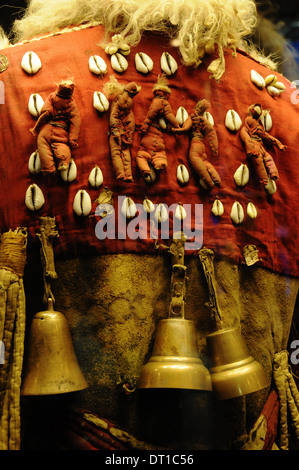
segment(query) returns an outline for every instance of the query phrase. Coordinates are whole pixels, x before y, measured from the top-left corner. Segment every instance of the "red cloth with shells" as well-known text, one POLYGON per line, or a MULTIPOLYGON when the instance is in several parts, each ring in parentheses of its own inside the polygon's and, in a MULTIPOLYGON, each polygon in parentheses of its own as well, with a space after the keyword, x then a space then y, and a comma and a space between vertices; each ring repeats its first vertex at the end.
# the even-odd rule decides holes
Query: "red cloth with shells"
MULTIPOLYGON (((88 176, 96 164, 101 168, 104 179, 103 187, 107 186, 114 193, 116 234, 119 220, 117 196, 129 196, 137 203, 141 203, 146 195, 153 203, 178 204, 203 204, 203 220, 191 220, 191 227, 203 228, 203 244, 214 251, 216 257, 224 256, 236 263, 244 263, 243 251, 244 245, 256 245, 260 260, 257 265, 282 273, 298 276, 299 202, 298 182, 299 178, 298 152, 299 130, 299 108, 296 91, 287 80, 274 73, 287 89, 278 97, 272 97, 265 88, 261 89, 251 82, 250 73, 253 69, 265 78, 272 72, 241 51, 237 51, 237 58, 233 57, 231 51, 225 52, 226 70, 219 83, 209 77, 207 66, 214 57, 208 56, 198 69, 182 66, 177 50, 161 37, 145 35, 140 44, 131 50, 127 58, 129 67, 122 75, 111 68, 110 58, 99 45, 104 36, 101 26, 50 36, 0 51, 8 58, 9 66, 0 76, 5 88, 5 104, 0 105, 1 152, 0 165, 0 220, 2 232, 21 226, 29 227, 29 245, 35 241, 41 215, 55 216, 60 236, 55 246, 55 257, 110 253, 156 253, 152 237, 132 239, 126 236, 102 239, 96 237, 95 228, 99 219, 96 214, 97 199, 101 189, 89 187, 88 176), (153 97, 153 87, 161 73, 160 56, 166 49, 179 63, 178 71, 168 79, 171 90, 169 102, 174 112, 182 105, 190 115, 198 100, 205 98, 210 102, 209 110, 214 119, 214 128, 217 134, 219 151, 217 157, 206 148, 208 160, 220 176, 222 182, 206 192, 199 184, 199 179, 189 162, 189 135, 167 132, 163 134, 168 163, 167 170, 160 173, 154 183, 145 182, 137 166, 136 157, 140 143, 140 131, 153 97), (75 83, 74 96, 81 118, 79 146, 71 151, 77 167, 77 179, 71 183, 65 183, 58 174, 46 176, 29 174, 28 159, 36 149, 36 142, 29 130, 36 122, 28 111, 28 100, 31 93, 39 93, 44 99, 56 89, 56 84, 71 75, 75 83), (125 84, 135 81, 142 89, 134 99, 134 113, 136 126, 131 149, 133 182, 122 182, 117 180, 111 160, 108 135, 109 127, 109 112, 100 113, 93 106, 93 93, 100 90, 111 75, 117 75, 117 79, 125 84), (259 102, 264 109, 270 109, 273 125, 270 133, 288 148, 283 154, 276 148, 267 149, 280 173, 276 193, 270 196, 261 184, 252 164, 246 153, 238 131, 233 133, 224 126, 227 110, 234 109, 244 122, 250 106, 259 102), (24 202, 26 190, 34 181, 43 191, 45 203, 38 212, 29 212, 24 202), (73 211, 73 201, 76 194, 82 188, 89 192, 93 205, 89 217, 77 217, 73 211), (33 51, 41 58, 42 68, 34 75, 29 75, 21 67, 22 56, 28 51, 33 51), (134 57, 137 51, 146 53, 154 60, 154 68, 148 75, 136 71, 134 57), (88 60, 91 55, 99 55, 106 60, 108 73, 100 77, 89 71, 88 60), (233 178, 234 173, 243 162, 249 166, 250 180, 244 188, 237 187, 233 178), (230 211, 234 201, 239 201, 245 211, 243 224, 237 225, 231 222, 230 211), (181 163, 189 169, 190 179, 186 185, 180 185, 175 172, 181 163), (216 197, 224 204, 224 214, 217 219, 210 211, 216 197), (257 219, 246 218, 246 206, 249 200, 257 207, 257 219)), ((141 224, 141 231, 149 234, 149 227, 141 224)))

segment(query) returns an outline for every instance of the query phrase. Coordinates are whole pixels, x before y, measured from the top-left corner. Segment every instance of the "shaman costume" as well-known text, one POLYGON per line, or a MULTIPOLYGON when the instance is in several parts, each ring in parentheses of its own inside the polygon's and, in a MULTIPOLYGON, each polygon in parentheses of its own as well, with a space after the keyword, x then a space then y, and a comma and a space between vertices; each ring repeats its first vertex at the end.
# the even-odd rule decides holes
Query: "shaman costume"
MULTIPOLYGON (((78 361, 90 388, 79 394, 75 414, 69 423, 65 412, 59 415, 64 425, 54 427, 57 432, 39 432, 49 421, 31 418, 24 423, 24 448, 34 441, 62 449, 134 448, 139 449, 230 449, 256 446, 270 450, 275 442, 279 449, 279 402, 272 373, 275 355, 287 349, 299 286, 298 242, 299 238, 299 167, 298 163, 299 107, 292 98, 295 91, 287 80, 240 49, 225 48, 225 64, 216 80, 210 77, 211 71, 220 70, 216 48, 211 47, 196 66, 186 66, 175 43, 170 43, 168 37, 147 31, 126 56, 127 66, 115 71, 111 57, 100 44, 106 41, 104 25, 92 23, 56 31, 2 50, 8 65, 0 76, 5 88, 5 104, 0 104, 0 221, 1 233, 26 226, 28 235, 25 279, 28 328, 36 311, 43 310, 40 276, 40 247, 36 241, 41 217, 54 217, 58 233, 54 245, 57 279, 51 283, 57 309, 64 313, 69 323, 78 361), (264 369, 269 385, 255 393, 215 403, 212 392, 188 390, 153 390, 143 394, 137 390, 140 372, 152 353, 152 342, 158 322, 168 314, 173 254, 170 250, 175 217, 169 214, 169 235, 163 239, 159 223, 155 237, 151 236, 152 221, 142 205, 145 199, 156 208, 160 205, 201 208, 201 215, 184 217, 182 231, 186 232, 185 259, 188 281, 185 297, 185 317, 195 322, 199 354, 206 367, 210 366, 206 338, 214 329, 206 277, 199 259, 201 246, 214 253, 215 290, 224 327, 239 326, 252 356, 264 369), (74 79, 74 96, 81 120, 80 144, 76 151, 76 177, 65 183, 57 172, 49 178, 29 170, 28 161, 36 151, 36 142, 29 131, 37 119, 29 114, 27 105, 30 94, 35 93, 46 99, 60 82, 70 75, 74 79), (120 84, 135 83, 142 88, 134 98, 135 131, 130 149, 133 181, 119 181, 115 173, 109 147, 110 115, 107 108, 100 112, 92 106, 94 92, 103 92, 105 83, 116 73, 120 84), (159 117, 168 118, 173 128, 178 128, 175 111, 182 106, 190 117, 200 99, 208 100, 218 143, 218 154, 206 149, 208 161, 220 177, 208 191, 200 186, 197 173, 188 158, 190 146, 189 133, 162 132, 158 127, 159 117), (240 137, 240 129, 245 122, 250 133, 252 123, 264 137, 254 115, 248 119, 248 110, 255 102, 271 113, 271 130, 266 130, 287 148, 283 154, 274 147, 267 149, 280 173, 274 190, 269 191, 262 185, 240 137), (21 66, 24 55, 31 50, 36 53, 43 66, 35 73, 29 74, 21 66), (130 217, 125 220, 120 210, 125 197, 139 205, 138 227, 130 217), (263 81, 252 80, 252 69, 262 80, 272 73, 281 85, 281 92, 273 96, 263 81), (159 77, 166 72, 171 96, 171 110, 166 96, 159 92, 153 97, 153 89, 159 77), (89 67, 87 55, 103 57, 108 69, 99 77, 89 67), (135 56, 138 52, 151 58, 154 67, 146 73, 136 69, 135 56), (155 181, 147 182, 142 176, 149 171, 149 162, 159 169, 166 167, 167 153, 167 168, 155 181), (161 70, 161 56, 165 50, 178 65, 177 69, 161 70), (103 174, 102 186, 89 184, 89 174, 97 166, 103 174), (256 433, 251 433, 259 419, 264 419, 262 440, 252 442, 256 433), (234 181, 235 172, 241 167, 247 169, 249 177, 238 185, 234 181), (107 193, 109 197, 109 217, 97 211, 98 200, 105 202, 107 193), (73 202, 79 193, 82 216, 74 215, 73 202), (178 166, 188 172, 183 184, 176 179, 178 166), (203 236, 195 248, 189 242, 195 232, 203 236), (222 204, 223 211, 211 212, 215 200, 222 204), (28 189, 33 204, 24 204, 28 189), (232 207, 237 209, 238 218, 231 219, 232 207), (102 438, 105 432, 110 434, 109 445, 102 438), (110 228, 98 236, 103 224, 110 228), (249 202, 256 208, 247 213, 249 202), (92 210, 85 212, 87 202, 92 210)), ((122 124, 117 117, 115 132, 121 132, 122 124)), ((117 46, 112 52, 120 55, 117 46)), ((125 63, 119 55, 118 62, 125 63)))

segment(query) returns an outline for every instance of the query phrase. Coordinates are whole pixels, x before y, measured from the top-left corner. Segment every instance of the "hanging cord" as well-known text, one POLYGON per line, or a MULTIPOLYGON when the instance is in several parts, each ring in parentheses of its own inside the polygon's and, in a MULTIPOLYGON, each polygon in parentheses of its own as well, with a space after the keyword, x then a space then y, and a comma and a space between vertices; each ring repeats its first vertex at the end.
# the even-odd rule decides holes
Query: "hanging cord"
POLYGON ((167 251, 171 255, 172 259, 171 293, 171 298, 169 308, 169 318, 184 318, 185 314, 185 306, 186 284, 188 279, 186 275, 187 268, 184 264, 185 236, 183 232, 177 234, 177 238, 174 238, 170 247, 159 244, 155 240, 155 248, 157 249, 161 248, 167 251))
POLYGON ((53 248, 54 240, 59 237, 59 233, 56 229, 55 221, 55 217, 40 217, 40 233, 36 235, 39 237, 41 244, 41 260, 43 268, 44 290, 44 296, 43 300, 45 304, 48 304, 48 300, 51 299, 54 304, 55 300, 51 287, 51 280, 58 278, 55 268, 54 256, 54 252, 53 248))
POLYGON ((215 282, 214 261, 214 254, 212 250, 206 248, 202 248, 204 249, 199 250, 198 256, 200 261, 202 265, 209 292, 209 303, 206 305, 211 308, 213 321, 222 323, 222 319, 218 302, 216 294, 215 282))
POLYGON ((21 434, 20 399, 21 377, 23 363, 25 328, 25 297, 23 281, 23 275, 26 261, 27 237, 27 231, 23 228, 19 228, 15 231, 10 231, 2 235, 0 249, 0 339, 4 354, 0 366, 0 450, 20 450, 21 434))

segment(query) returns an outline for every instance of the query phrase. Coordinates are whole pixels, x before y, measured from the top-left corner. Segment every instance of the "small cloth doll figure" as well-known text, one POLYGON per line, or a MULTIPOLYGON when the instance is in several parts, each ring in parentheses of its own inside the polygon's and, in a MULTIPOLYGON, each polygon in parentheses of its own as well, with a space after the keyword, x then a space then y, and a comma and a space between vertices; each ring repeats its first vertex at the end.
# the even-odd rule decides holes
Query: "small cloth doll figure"
POLYGON ((116 173, 117 180, 120 180, 128 182, 133 181, 131 159, 131 146, 135 129, 135 119, 133 111, 133 99, 139 92, 141 88, 135 82, 131 82, 124 86, 118 83, 115 77, 111 77, 109 82, 105 83, 104 90, 108 97, 112 99, 109 124, 110 130, 109 142, 111 158, 114 169, 116 173))
POLYGON ((189 157, 190 163, 197 174, 201 179, 204 187, 211 188, 216 184, 221 184, 221 179, 218 173, 212 164, 208 161, 204 142, 204 138, 208 139, 209 146, 213 156, 218 156, 218 140, 216 132, 214 128, 203 115, 210 106, 210 102, 205 99, 201 99, 196 105, 194 109, 181 128, 172 130, 176 133, 181 133, 190 131, 190 138, 189 157))
POLYGON ((78 139, 80 130, 81 120, 77 106, 73 98, 74 82, 67 80, 61 82, 58 86, 57 90, 49 95, 45 101, 38 119, 33 129, 29 129, 35 137, 37 134, 37 148, 41 163, 41 170, 44 172, 53 173, 57 170, 67 170, 71 159, 71 149, 78 147, 78 139))
POLYGON ((145 180, 150 177, 150 163, 155 170, 163 170, 167 168, 167 157, 163 135, 163 133, 159 121, 164 118, 167 124, 167 120, 173 128, 179 128, 179 124, 168 101, 171 91, 165 76, 160 76, 153 88, 153 94, 154 96, 141 129, 141 138, 138 151, 136 158, 137 165, 142 175, 145 180))
POLYGON ((272 157, 266 150, 264 147, 264 142, 273 146, 275 146, 281 151, 285 151, 287 147, 284 145, 277 139, 266 132, 262 124, 259 120, 263 112, 262 106, 259 104, 254 104, 249 107, 248 111, 248 115, 245 119, 245 123, 240 132, 240 137, 244 144, 246 153, 251 159, 257 173, 260 183, 265 186, 267 185, 269 176, 273 180, 279 180, 279 175, 278 170, 272 157))

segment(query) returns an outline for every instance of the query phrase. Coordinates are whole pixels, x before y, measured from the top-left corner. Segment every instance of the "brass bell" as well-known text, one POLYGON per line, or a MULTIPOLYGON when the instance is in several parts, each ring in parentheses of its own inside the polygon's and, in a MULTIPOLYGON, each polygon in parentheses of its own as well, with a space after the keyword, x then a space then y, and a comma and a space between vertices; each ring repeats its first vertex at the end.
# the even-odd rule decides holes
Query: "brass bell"
POLYGON ((200 390, 212 391, 211 380, 209 372, 200 359, 197 345, 196 330, 193 321, 187 320, 183 318, 168 318, 159 321, 153 348, 152 356, 148 362, 143 368, 140 374, 138 388, 142 389, 147 388, 170 388, 200 390))
POLYGON ((206 337, 209 354, 212 362, 212 366, 210 370, 213 391, 217 400, 222 400, 229 399, 255 392, 269 386, 270 382, 262 366, 250 355, 247 347, 239 328, 222 328, 206 337))
POLYGON ((74 351, 69 327, 65 316, 61 313, 54 310, 52 299, 49 299, 47 310, 39 312, 34 316, 30 329, 29 338, 28 355, 25 367, 25 372, 21 390, 21 395, 46 395, 66 393, 82 390, 88 387, 87 383, 79 367, 74 351))

